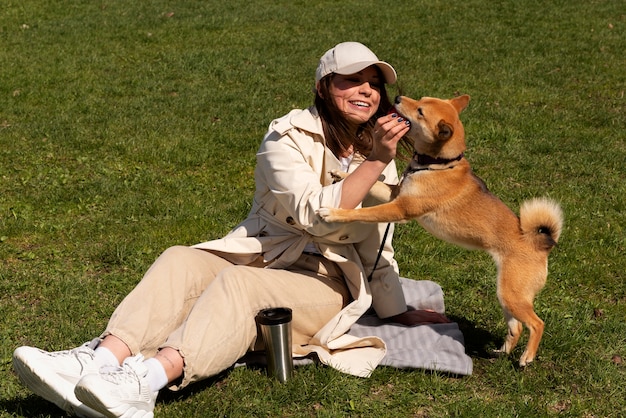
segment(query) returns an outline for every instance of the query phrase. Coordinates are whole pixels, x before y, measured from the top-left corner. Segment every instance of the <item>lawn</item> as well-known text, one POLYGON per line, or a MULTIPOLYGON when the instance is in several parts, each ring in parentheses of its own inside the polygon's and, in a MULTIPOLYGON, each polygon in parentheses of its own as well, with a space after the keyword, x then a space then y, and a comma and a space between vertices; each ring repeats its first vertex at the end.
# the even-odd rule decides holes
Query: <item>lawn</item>
POLYGON ((164 392, 157 403, 155 415, 166 417, 474 417, 618 417, 626 415, 626 285, 626 180, 624 166, 626 159, 626 9, 623 2, 610 0, 429 1, 216 1, 3 0, 0 15, 0 417, 61 417, 62 412, 21 386, 12 370, 11 354, 18 345, 34 345, 51 351, 77 346, 97 335, 118 303, 165 248, 222 236, 248 213, 254 188, 253 176, 255 153, 270 120, 311 104, 314 72, 320 55, 338 42, 352 40, 365 43, 398 70, 399 86, 390 88, 390 95, 450 97, 465 92, 472 98, 463 116, 468 144, 467 158, 488 187, 516 212, 524 199, 545 195, 561 202, 566 222, 560 242, 551 255, 548 283, 536 302, 536 311, 547 324, 536 362, 522 370, 516 364, 523 348, 499 359, 490 354, 507 332, 495 294, 495 266, 487 254, 463 250, 429 236, 415 223, 397 225, 394 243, 402 276, 437 281, 444 290, 447 313, 460 323, 474 367, 472 376, 460 377, 415 370, 377 369, 369 379, 356 378, 316 364, 298 368, 293 379, 283 386, 267 377, 262 369, 238 368, 177 393, 164 392))

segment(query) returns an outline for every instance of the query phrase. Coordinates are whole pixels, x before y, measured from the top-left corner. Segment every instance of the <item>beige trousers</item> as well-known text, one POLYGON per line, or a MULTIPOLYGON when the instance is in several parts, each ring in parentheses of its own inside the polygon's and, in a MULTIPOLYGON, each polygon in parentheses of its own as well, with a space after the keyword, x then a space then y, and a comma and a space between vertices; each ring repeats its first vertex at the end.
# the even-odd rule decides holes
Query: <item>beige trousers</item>
POLYGON ((349 301, 349 292, 338 266, 320 256, 304 255, 288 270, 277 270, 235 265, 207 251, 176 245, 168 249, 158 258, 135 288, 129 293, 114 312, 103 335, 113 334, 127 344, 133 355, 140 353, 147 357, 154 356, 159 348, 172 347, 181 353, 185 363, 182 381, 175 388, 181 388, 191 383, 216 374, 228 368, 249 350, 261 347, 257 340, 256 314, 263 309, 273 307, 289 307, 293 310, 292 330, 293 344, 307 344, 313 335, 343 308, 349 301))

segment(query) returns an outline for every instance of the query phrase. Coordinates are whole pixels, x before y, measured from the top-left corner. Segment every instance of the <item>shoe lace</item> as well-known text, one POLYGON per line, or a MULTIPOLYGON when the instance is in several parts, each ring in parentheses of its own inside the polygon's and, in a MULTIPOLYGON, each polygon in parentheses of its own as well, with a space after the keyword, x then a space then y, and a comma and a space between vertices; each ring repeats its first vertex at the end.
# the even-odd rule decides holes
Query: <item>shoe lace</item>
POLYGON ((74 357, 83 369, 88 362, 94 359, 95 354, 94 354, 93 350, 83 346, 66 351, 55 352, 49 353, 54 357, 61 357, 65 358, 70 357, 74 357))
POLYGON ((82 363, 85 359, 89 360, 93 360, 95 355, 94 351, 84 347, 79 347, 70 351, 70 353, 76 357, 76 359, 82 363))
POLYGON ((135 383, 140 382, 141 377, 140 377, 136 367, 139 364, 143 361, 143 358, 136 358, 132 359, 127 359, 120 367, 102 374, 102 378, 112 383, 116 384, 131 383, 135 383))

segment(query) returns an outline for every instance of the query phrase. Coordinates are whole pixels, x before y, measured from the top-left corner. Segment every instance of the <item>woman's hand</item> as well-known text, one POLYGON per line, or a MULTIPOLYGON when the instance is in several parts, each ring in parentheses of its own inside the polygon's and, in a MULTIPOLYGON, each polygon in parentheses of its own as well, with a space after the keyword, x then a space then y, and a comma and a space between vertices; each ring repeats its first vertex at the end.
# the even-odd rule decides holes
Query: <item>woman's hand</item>
POLYGON ((400 140, 410 129, 410 125, 402 118, 396 114, 384 116, 378 119, 374 128, 373 148, 367 159, 359 165, 356 170, 343 181, 342 195, 339 207, 346 209, 353 209, 361 202, 385 168, 396 156, 397 145, 400 140))
POLYGON ((390 321, 407 326, 411 326, 431 324, 451 323, 452 322, 444 315, 431 310, 420 310, 410 309, 405 312, 388 318, 390 321))
POLYGON ((381 161, 387 164, 396 156, 397 145, 400 140, 410 129, 410 123, 406 120, 394 113, 382 117, 378 119, 374 127, 373 140, 373 148, 367 160, 374 160, 381 161))

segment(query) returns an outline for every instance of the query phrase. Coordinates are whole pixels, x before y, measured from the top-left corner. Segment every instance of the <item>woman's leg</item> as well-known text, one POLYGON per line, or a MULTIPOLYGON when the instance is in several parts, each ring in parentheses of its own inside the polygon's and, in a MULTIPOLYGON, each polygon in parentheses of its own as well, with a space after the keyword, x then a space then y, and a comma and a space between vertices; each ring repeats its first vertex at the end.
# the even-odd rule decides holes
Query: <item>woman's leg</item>
POLYGON ((76 397, 88 407, 105 415, 124 416, 151 416, 159 388, 183 378, 178 388, 213 375, 229 367, 249 349, 254 346, 257 338, 255 316, 261 309, 283 306, 290 307, 293 312, 292 327, 294 344, 306 344, 316 332, 343 308, 349 302, 349 292, 337 266, 321 257, 305 255, 293 266, 293 270, 276 270, 245 266, 230 265, 219 272, 193 305, 185 320, 171 335, 154 357, 144 362, 142 356, 131 357, 125 360, 121 368, 109 372, 87 375, 78 382, 75 389, 76 397), (158 383, 152 379, 159 376, 158 383))
MULTIPOLYGON (((169 333, 183 322, 192 305, 219 270, 232 264, 208 252, 187 247, 172 247, 164 252, 155 262, 135 289, 127 296, 114 313, 104 334, 107 338, 98 345, 110 350, 120 363, 132 353, 147 352, 154 354, 158 345, 166 340, 169 333)), ((101 366, 97 353, 98 339, 71 350, 50 352, 27 346, 16 348, 13 357, 14 367, 21 380, 34 392, 72 414, 97 417, 103 416, 82 404, 74 395, 75 384, 85 375, 91 373, 97 374, 101 366)))
POLYGON ((151 357, 155 355, 159 346, 165 342, 171 332, 180 326, 197 300, 218 273, 225 268, 232 266, 229 262, 206 251, 182 246, 176 246, 165 250, 145 274, 143 278, 118 306, 112 315, 103 336, 105 339, 101 345, 111 350, 121 363, 126 357, 140 353, 147 357, 151 357), (115 338, 106 338, 111 335, 115 338))
POLYGON ((179 352, 184 361, 184 375, 180 387, 216 374, 226 369, 255 345, 257 339, 256 314, 263 309, 273 307, 289 307, 293 310, 292 331, 294 344, 306 344, 316 332, 343 308, 349 302, 349 294, 341 272, 335 264, 317 256, 303 255, 292 270, 276 270, 242 266, 231 266, 220 271, 215 279, 195 302, 184 323, 172 333, 163 346, 179 352))

